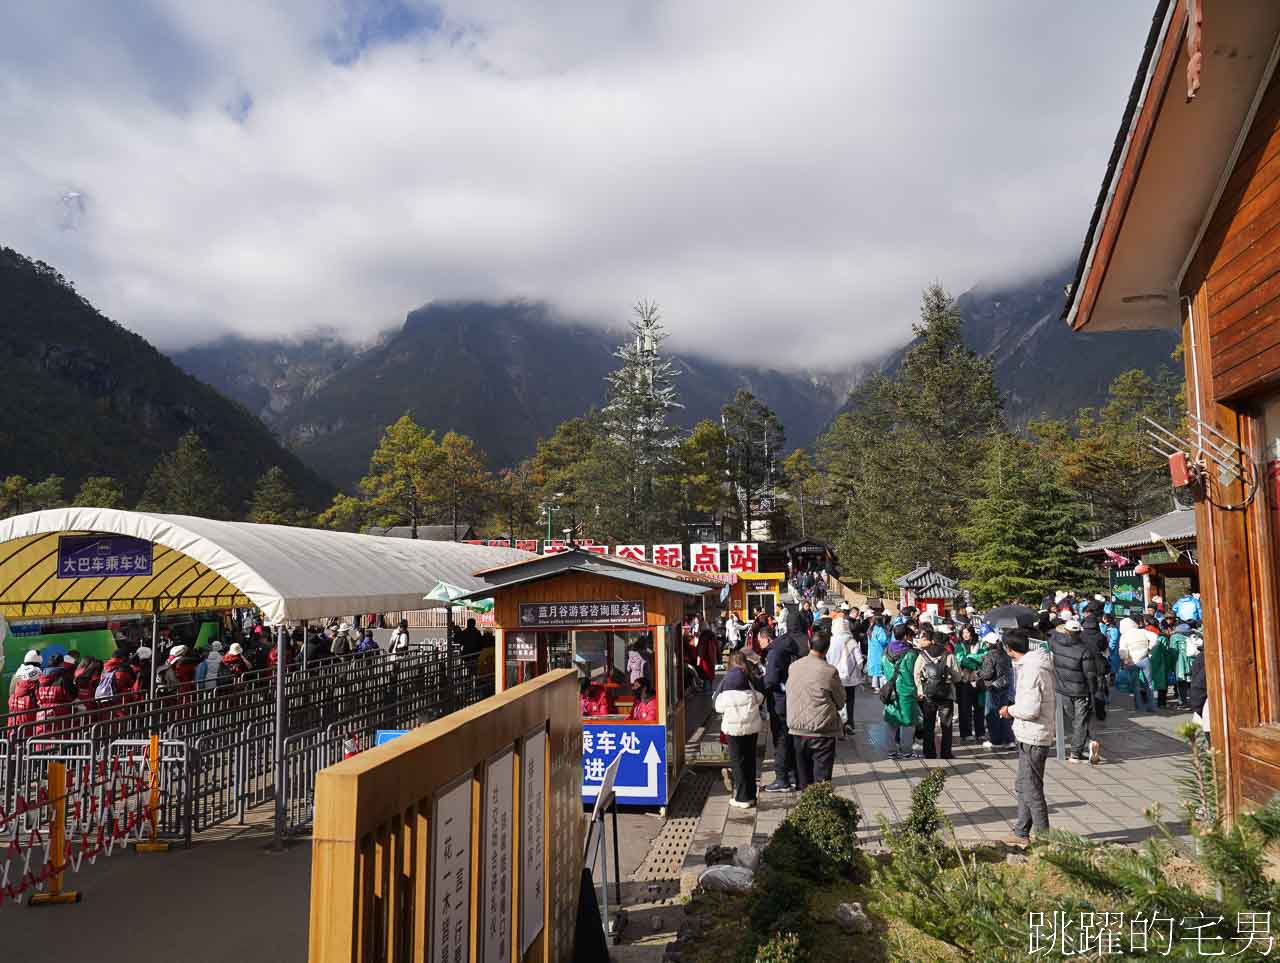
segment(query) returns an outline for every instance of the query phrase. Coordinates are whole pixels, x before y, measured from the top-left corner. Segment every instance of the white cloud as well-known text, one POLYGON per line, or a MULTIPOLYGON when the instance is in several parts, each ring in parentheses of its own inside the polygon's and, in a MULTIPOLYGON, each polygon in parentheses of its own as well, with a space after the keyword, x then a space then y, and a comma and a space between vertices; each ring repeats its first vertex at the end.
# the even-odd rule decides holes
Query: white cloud
POLYGON ((19 4, 0 44, 0 241, 59 266, 98 307, 167 348, 231 331, 252 335, 298 332, 325 324, 364 338, 431 298, 544 298, 567 316, 616 324, 640 295, 660 300, 677 346, 723 357, 813 364, 801 331, 823 332, 826 362, 857 359, 906 339, 922 285, 938 278, 958 293, 979 280, 1026 275, 1066 261, 1078 250, 1150 18, 1151 0, 1073 5, 1034 0, 970 3, 808 3, 471 0, 411 9, 401 0, 188 3, 183 0, 19 4), (83 205, 69 227, 63 197, 80 192, 83 205))

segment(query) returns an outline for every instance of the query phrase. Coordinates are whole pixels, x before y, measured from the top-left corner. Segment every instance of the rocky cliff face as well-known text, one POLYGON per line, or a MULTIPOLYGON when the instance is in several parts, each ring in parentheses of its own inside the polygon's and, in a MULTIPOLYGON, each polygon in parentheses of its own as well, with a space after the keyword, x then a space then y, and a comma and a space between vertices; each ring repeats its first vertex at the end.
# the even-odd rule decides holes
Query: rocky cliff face
POLYGON ((21 474, 37 480, 53 473, 66 477, 69 495, 87 475, 110 475, 122 483, 129 497, 137 497, 158 457, 174 449, 181 434, 195 429, 221 469, 233 513, 246 503, 257 478, 275 464, 283 468, 306 501, 319 507, 329 498, 333 489, 284 448, 266 427, 247 410, 181 370, 145 340, 100 314, 53 268, 0 247, 0 432, 0 462, 4 474, 21 474))

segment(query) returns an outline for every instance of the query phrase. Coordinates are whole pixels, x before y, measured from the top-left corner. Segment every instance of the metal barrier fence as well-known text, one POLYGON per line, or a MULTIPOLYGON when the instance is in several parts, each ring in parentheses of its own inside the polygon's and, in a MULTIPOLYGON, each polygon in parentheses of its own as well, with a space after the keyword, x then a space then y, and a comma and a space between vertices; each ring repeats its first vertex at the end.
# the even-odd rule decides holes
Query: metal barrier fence
MULTIPOLYGON (((477 675, 473 661, 462 659, 456 646, 449 652, 424 647, 403 655, 329 660, 286 677, 285 706, 288 733, 281 758, 276 758, 276 691, 264 677, 230 686, 129 703, 96 704, 55 721, 6 719, 15 725, 0 729, 0 829, 13 824, 15 810, 39 829, 52 762, 68 786, 68 806, 90 806, 83 792, 150 764, 156 793, 146 812, 156 837, 190 842, 191 835, 234 820, 243 822, 249 809, 275 801, 278 838, 302 832, 312 823, 316 773, 329 765, 369 746, 377 729, 412 728, 484 699, 494 692, 494 677, 477 675), (159 749, 153 764, 147 758, 154 737, 159 749)), ((95 823, 80 812, 67 816, 72 835, 88 826, 106 827, 107 849, 126 816, 137 823, 137 815, 97 813, 95 823)), ((44 862, 49 873, 60 865, 55 853, 44 862)))

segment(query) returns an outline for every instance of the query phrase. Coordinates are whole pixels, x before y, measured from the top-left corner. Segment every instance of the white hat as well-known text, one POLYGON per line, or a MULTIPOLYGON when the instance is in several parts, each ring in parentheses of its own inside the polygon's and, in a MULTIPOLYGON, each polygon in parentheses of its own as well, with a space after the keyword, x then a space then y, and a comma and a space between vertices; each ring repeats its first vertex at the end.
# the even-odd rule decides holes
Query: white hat
POLYGON ((1080 632, 1082 628, 1081 624, 1076 618, 1069 618, 1064 623, 1064 628, 1070 632, 1080 632))
POLYGON ((28 665, 39 665, 42 660, 39 652, 33 649, 28 651, 25 655, 23 660, 23 664, 28 665))
POLYGON ((242 655, 243 651, 242 647, 240 643, 232 643, 229 649, 229 654, 237 656, 242 655))
POLYGON ((1122 634, 1126 631, 1138 628, 1136 621, 1128 617, 1120 619, 1119 628, 1122 634))
POLYGON ((338 630, 337 630, 339 634, 346 634, 352 632, 352 624, 344 622, 339 625, 338 630))
POLYGON ((76 665, 76 659, 69 654, 64 654, 61 661, 65 664, 72 665, 72 666, 76 665))
POLYGON ((142 646, 137 650, 136 654, 139 659, 149 659, 152 655, 152 651, 150 647, 146 646, 142 646))
POLYGON ((171 658, 179 658, 185 655, 188 651, 186 646, 181 644, 175 646, 170 649, 169 656, 171 658))
POLYGON ((222 643, 218 639, 211 642, 210 646, 210 650, 218 652, 222 651, 223 647, 222 643))
POLYGON ((952 634, 954 630, 953 624, 948 622, 935 623, 934 627, 936 631, 946 635, 952 634))
POLYGON ((993 631, 987 633, 982 637, 982 641, 990 645, 996 644, 1000 641, 1000 637, 998 633, 993 631))

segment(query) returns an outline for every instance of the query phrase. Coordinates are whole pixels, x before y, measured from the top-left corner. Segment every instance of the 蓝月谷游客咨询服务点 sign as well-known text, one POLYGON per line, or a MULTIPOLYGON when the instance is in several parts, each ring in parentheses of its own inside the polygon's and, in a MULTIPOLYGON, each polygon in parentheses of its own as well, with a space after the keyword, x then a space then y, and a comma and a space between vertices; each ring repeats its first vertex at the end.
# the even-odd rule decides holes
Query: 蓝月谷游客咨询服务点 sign
POLYGON ((588 601, 519 603, 519 626, 526 628, 607 625, 644 625, 647 617, 643 601, 635 600, 619 601, 588 601))

